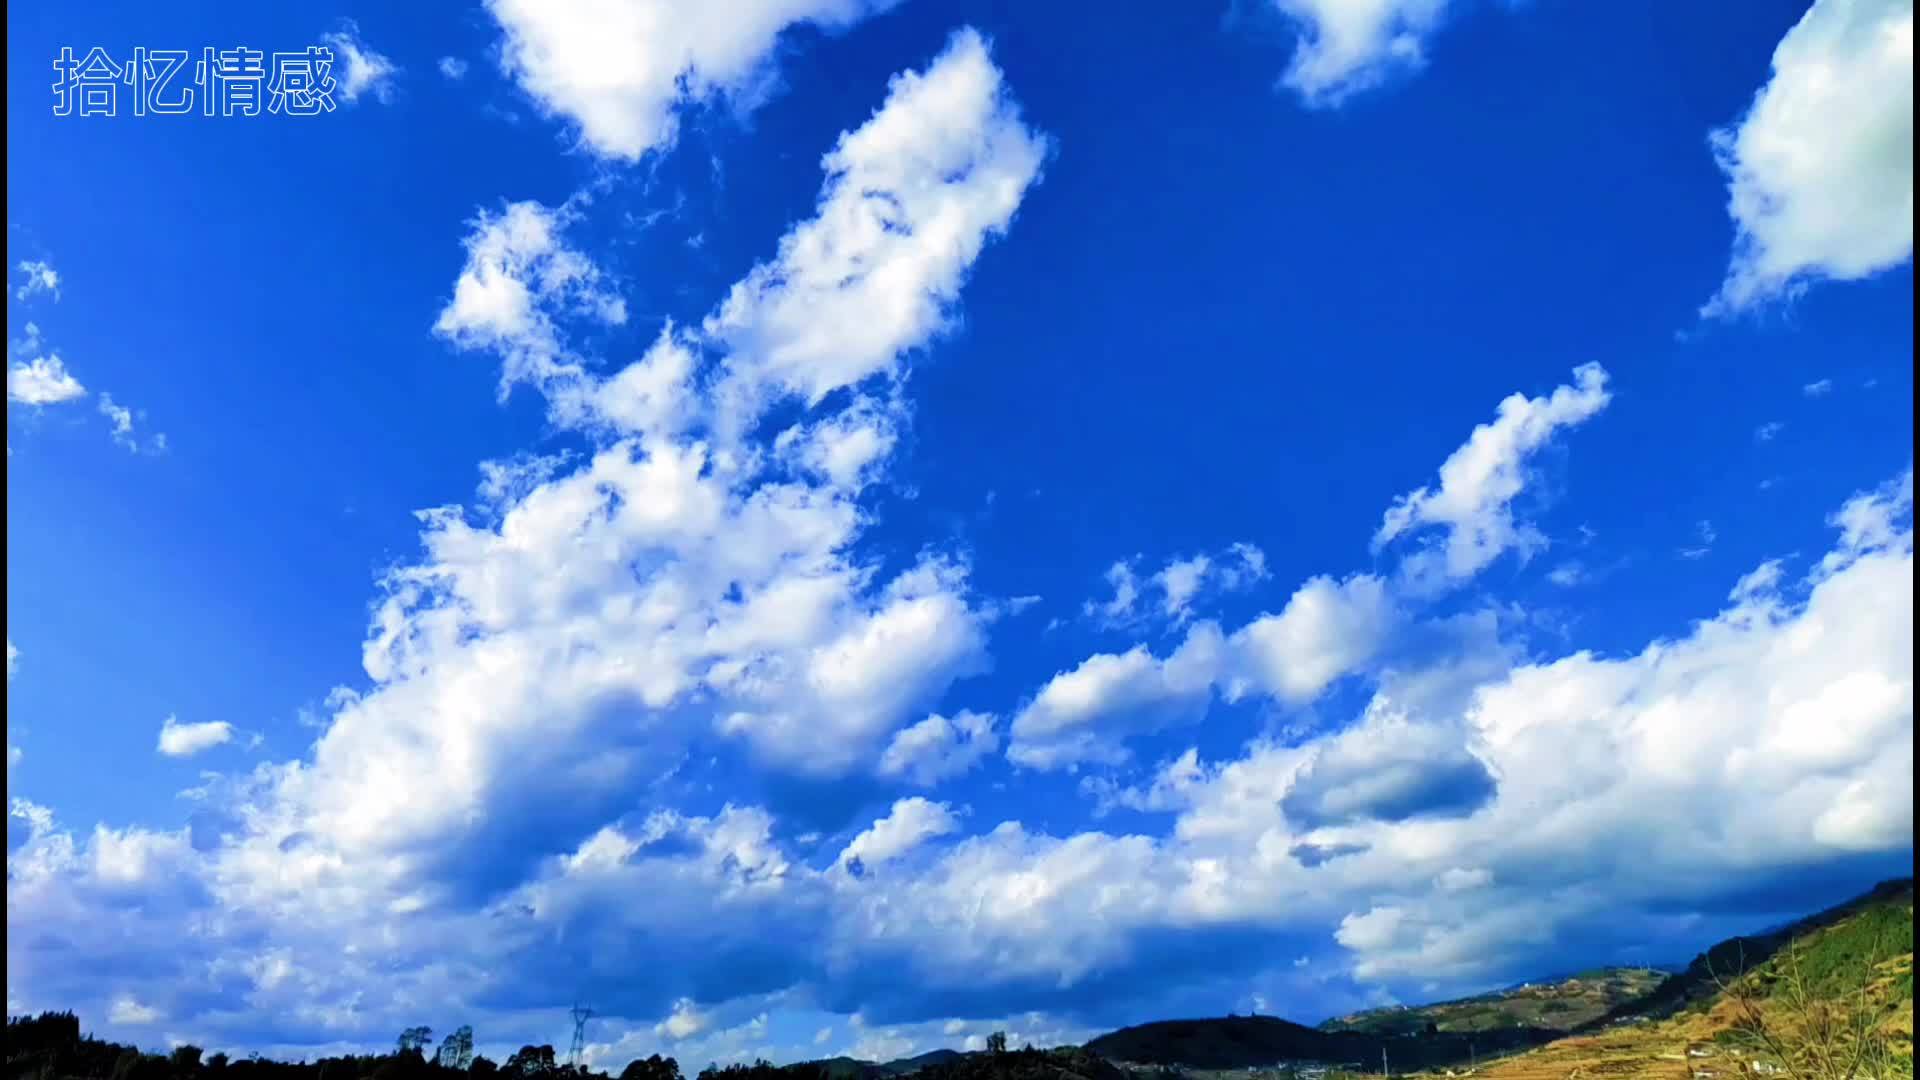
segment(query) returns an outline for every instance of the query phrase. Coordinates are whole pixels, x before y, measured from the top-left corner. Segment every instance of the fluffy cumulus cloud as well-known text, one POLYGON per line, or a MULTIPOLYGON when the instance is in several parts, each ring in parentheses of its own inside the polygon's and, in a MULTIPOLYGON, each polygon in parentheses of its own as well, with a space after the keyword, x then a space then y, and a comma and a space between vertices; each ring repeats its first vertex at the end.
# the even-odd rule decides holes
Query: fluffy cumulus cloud
POLYGON ((889 88, 888 104, 858 129, 845 134, 821 163, 828 176, 816 215, 784 236, 776 259, 757 267, 737 285, 702 329, 728 350, 720 396, 730 419, 753 412, 772 395, 792 395, 816 405, 833 391, 894 370, 906 351, 942 333, 964 277, 988 240, 1004 232, 1048 153, 1048 144, 1021 121, 980 36, 969 31, 958 35, 939 63, 926 71, 902 73, 889 88))
POLYGON ((1735 313, 1793 293, 1815 280, 1857 280, 1911 259, 1913 238, 1913 0, 1817 0, 1782 40, 1774 53, 1771 78, 1739 121, 1711 134, 1712 152, 1729 181, 1729 208, 1736 234, 1731 265, 1721 289, 1703 310, 1709 316, 1735 313))
MULTIPOLYGON (((568 212, 520 204, 481 217, 438 331, 452 343, 498 356, 505 376, 547 392, 554 414, 596 441, 585 458, 502 461, 486 471, 481 506, 425 512, 422 557, 388 574, 364 651, 369 688, 337 697, 311 756, 230 778, 198 793, 207 809, 139 867, 182 858, 180 904, 244 909, 273 929, 216 920, 195 963, 213 974, 140 1001, 171 1016, 226 985, 251 986, 255 1002, 345 1000, 362 955, 394 958, 384 936, 432 911, 444 917, 417 945, 487 926, 507 957, 536 958, 555 929, 568 925, 578 943, 678 937, 690 951, 626 993, 630 1016, 722 992, 699 981, 713 957, 737 956, 753 979, 790 980, 836 888, 783 854, 772 817, 756 807, 622 819, 618 808, 672 769, 673 746, 740 747, 771 772, 832 777, 859 770, 931 784, 995 746, 991 722, 968 713, 931 725, 923 706, 980 662, 985 617, 969 600, 964 562, 934 553, 885 577, 851 553, 864 521, 856 500, 891 443, 861 434, 894 421, 897 397, 863 392, 846 407, 808 410, 780 447, 819 447, 786 459, 755 433, 753 409, 902 375, 899 359, 938 333, 967 269, 1037 179, 1047 143, 1021 122, 980 37, 963 32, 926 69, 896 78, 882 107, 829 155, 821 204, 724 303, 705 332, 667 331, 637 364, 602 378, 574 360, 567 329, 576 317, 605 321, 612 293, 592 264, 560 239, 568 212), (645 925, 608 922, 607 899, 642 882, 661 901, 645 925), (521 883, 484 914, 462 907, 517 879, 521 883), (587 838, 542 862, 540 846, 566 834, 587 838), (790 945, 770 950, 760 931, 784 920, 790 945), (533 859, 502 866, 496 853, 532 849, 533 859), (871 307, 859 319, 836 286, 871 307), (821 314, 818 327, 798 321, 803 303, 821 314), (315 966, 315 949, 348 961, 315 966), (253 945, 264 932, 284 954, 253 945)), ((93 873, 121 840, 73 837, 36 808, 22 808, 14 864, 44 869, 46 904, 10 872, 15 926, 94 898, 93 873)), ((909 799, 845 850, 864 867, 889 862, 940 826, 930 802, 909 799)), ((53 961, 10 951, 13 988, 59 998, 81 992, 53 961)), ((289 1013, 287 1023, 327 1039, 365 1037, 352 1007, 289 1013)), ((166 753, 201 751, 231 733, 222 725, 168 724, 160 741, 166 753)), ((473 973, 421 966, 415 991, 441 993, 473 973)), ((515 988, 470 982, 511 1009, 515 988)))
POLYGON ((542 108, 577 125, 583 143, 598 154, 631 161, 675 138, 679 108, 721 100, 749 106, 767 90, 774 47, 784 31, 800 26, 839 30, 891 5, 894 0, 761 0, 713 7, 660 0, 600 0, 584 5, 556 5, 536 0, 488 0, 487 7, 503 32, 502 60, 507 71, 542 108))
POLYGON ((1386 514, 1373 540, 1376 551, 1399 538, 1429 529, 1439 530, 1439 536, 1403 563, 1403 573, 1419 588, 1435 587, 1475 575, 1505 552, 1516 551, 1524 557, 1543 549, 1548 541, 1538 530, 1516 519, 1511 505, 1526 485, 1528 460, 1564 429, 1582 424, 1604 409, 1610 400, 1607 372, 1595 363, 1574 370, 1575 381, 1533 399, 1517 393, 1500 402, 1496 420, 1476 426, 1468 440, 1442 463, 1438 488, 1423 487, 1399 498, 1386 514))
POLYGON ((1427 38, 1435 31, 1449 7, 1449 0, 1271 0, 1273 9, 1296 29, 1299 40, 1282 82, 1310 105, 1335 106, 1354 94, 1375 87, 1400 72, 1418 69, 1425 61, 1427 38))
POLYGON ((1646 939, 1694 944, 1660 914, 1677 902, 1711 907, 1733 882, 1780 877, 1862 858, 1897 863, 1911 848, 1912 611, 1885 598, 1912 596, 1911 476, 1906 474, 1837 508, 1833 548, 1795 574, 1773 561, 1740 579, 1721 613, 1630 655, 1485 659, 1485 643, 1465 634, 1421 668, 1384 672, 1357 724, 1295 743, 1259 739, 1222 761, 1190 751, 1159 767, 1144 788, 1106 790, 1113 806, 1172 820, 1165 831, 1047 833, 1013 822, 969 824, 952 805, 910 796, 816 860, 763 809, 729 805, 705 817, 667 809, 612 819, 487 902, 454 904, 412 860, 320 843, 291 830, 247 838, 273 814, 271 803, 247 803, 227 839, 210 845, 185 832, 63 831, 44 808, 15 802, 9 864, 9 962, 16 990, 109 1008, 119 998, 220 1031, 212 1004, 240 994, 256 1008, 284 1007, 289 1040, 384 1040, 392 1016, 336 1002, 377 968, 407 1000, 448 1000, 510 1032, 551 977, 592 994, 636 1033, 620 1047, 737 1054, 767 1047, 766 1010, 797 1007, 859 1015, 865 1002, 888 1002, 870 1029, 920 1048, 953 1038, 934 1018, 1124 995, 1185 959, 1267 980, 1252 954, 1308 950, 1360 985, 1466 987, 1523 974, 1533 950, 1574 939, 1602 955, 1646 939), (132 944, 190 925, 182 950, 157 960, 132 944), (20 931, 52 924, 77 929, 59 940, 20 931))
POLYGON ((10 364, 8 372, 8 398, 10 402, 33 406, 54 405, 83 398, 87 392, 78 379, 69 372, 61 358, 55 353, 25 361, 16 360, 10 364))
POLYGON ((1056 768, 1084 761, 1117 762, 1125 759, 1124 739, 1199 719, 1204 712, 1223 666, 1226 644, 1215 623, 1197 625, 1178 649, 1165 659, 1157 658, 1143 645, 1122 654, 1099 654, 1052 678, 1013 719, 1008 757, 1016 763, 1035 768, 1056 768))
POLYGON ((211 721, 195 723, 181 723, 173 716, 168 716, 163 723, 156 747, 161 754, 173 757, 186 757, 198 754, 230 741, 234 735, 231 725, 224 721, 211 721))
MULTIPOLYGON (((1391 579, 1363 572, 1340 579, 1320 574, 1299 585, 1279 611, 1264 613, 1229 634, 1212 620, 1193 623, 1181 645, 1162 660, 1142 643, 1123 653, 1098 653, 1044 684, 1012 719, 1007 757, 1017 765, 1045 769, 1127 762, 1129 740, 1197 721, 1215 700, 1263 699, 1284 708, 1309 705, 1344 677, 1366 671, 1386 654, 1415 609, 1449 586, 1472 577, 1509 549, 1530 555, 1547 541, 1513 506, 1528 484, 1530 459, 1562 430, 1585 422, 1608 404, 1607 374, 1595 364, 1576 369, 1574 382, 1537 398, 1515 393, 1500 403, 1496 420, 1478 426, 1441 466, 1439 488, 1421 488, 1394 501, 1374 539, 1375 552, 1413 532, 1435 531, 1403 557, 1391 579)), ((1170 615, 1183 617, 1208 574, 1238 588, 1268 577, 1264 556, 1249 544, 1230 549, 1234 562, 1203 557, 1176 561, 1152 578, 1170 615)), ((1108 573, 1116 595, 1087 609, 1110 626, 1125 626, 1144 593, 1131 561, 1122 561, 1108 573)))
POLYGON ((1084 762, 1115 764, 1128 760, 1127 740, 1197 721, 1217 697, 1230 701, 1257 696, 1293 706, 1310 702, 1341 677, 1360 670, 1380 652, 1399 616, 1383 579, 1361 574, 1342 581, 1317 576, 1300 586, 1278 613, 1262 614, 1229 635, 1213 620, 1194 623, 1179 646, 1162 660, 1143 644, 1120 654, 1099 653, 1050 679, 1014 717, 1007 757, 1018 765, 1041 769, 1069 767, 1084 762))
POLYGON ((918 785, 930 787, 970 770, 999 747, 999 736, 992 717, 964 710, 951 719, 941 715, 933 715, 894 734, 877 764, 882 776, 901 778, 918 785))
MULTIPOLYGON (((539 815, 549 788, 583 810, 659 770, 647 758, 679 739, 716 736, 745 745, 765 766, 823 777, 872 767, 911 713, 980 661, 983 616, 967 600, 964 564, 935 554, 881 582, 848 552, 863 523, 855 502, 864 471, 826 467, 818 477, 786 471, 743 437, 742 395, 703 395, 696 366, 715 372, 722 387, 753 383, 757 402, 881 374, 939 327, 928 317, 1036 177, 1043 142, 1020 124, 978 37, 963 33, 926 71, 897 79, 884 106, 832 156, 820 211, 781 243, 777 274, 758 271, 726 301, 714 335, 665 333, 641 361, 602 380, 568 358, 564 328, 569 313, 602 318, 610 301, 596 270, 558 237, 563 215, 521 203, 478 221, 455 292, 436 328, 453 342, 499 355, 505 374, 539 384, 561 415, 604 440, 598 451, 568 472, 548 465, 501 465, 488 474, 495 502, 476 516, 453 507, 426 513, 425 559, 392 572, 365 653, 373 690, 344 705, 308 761, 278 776, 278 799, 315 840, 352 850, 403 848, 460 832, 482 814, 506 827, 515 814, 539 815), (833 318, 839 304, 821 257, 862 251, 867 274, 915 314, 899 321, 833 318), (795 353, 794 298, 802 288, 824 322, 849 336, 838 349, 817 327, 795 353), (884 200, 892 185, 909 217, 882 231, 867 202, 884 200), (849 354, 866 357, 860 369, 840 367, 849 354)), ((861 403, 804 424, 796 440, 837 447, 878 413, 861 403)), ((858 274, 837 279, 848 294, 873 295, 858 274)), ((911 740, 890 761, 908 772, 911 740)))
POLYGON ((888 815, 857 835, 840 854, 837 862, 840 867, 870 869, 901 857, 930 839, 956 832, 960 822, 948 806, 916 796, 896 802, 888 815))
POLYGON ((451 298, 434 325, 435 333, 464 348, 489 350, 502 358, 501 394, 519 382, 540 385, 551 380, 582 375, 579 363, 564 347, 557 319, 572 314, 591 316, 600 322, 617 325, 625 321, 625 303, 604 286, 601 273, 585 255, 565 244, 561 233, 578 213, 571 205, 553 209, 527 200, 479 214, 466 241, 466 263, 457 278, 451 298))
MULTIPOLYGON (((1672 910, 1729 911, 1750 885, 1903 866, 1912 850, 1912 472, 1834 507, 1828 551, 1764 562, 1731 581, 1721 610, 1634 650, 1608 655, 1543 646, 1505 609, 1475 609, 1444 588, 1545 542, 1522 503, 1539 451, 1607 405, 1607 375, 1594 366, 1542 397, 1512 396, 1441 465, 1438 482, 1393 502, 1376 542, 1394 566, 1273 581, 1275 569, 1251 546, 1182 557, 1126 579, 1176 643, 1121 645, 1068 664, 1017 702, 971 701, 998 604, 976 595, 964 552, 937 548, 885 562, 864 545, 904 422, 911 360, 949 325, 961 288, 1039 178, 1049 144, 1022 119, 983 39, 961 32, 930 64, 894 79, 876 113, 829 149, 817 206, 696 323, 644 330, 637 361, 613 365, 581 343, 624 321, 618 283, 569 237, 580 207, 511 203, 478 216, 435 331, 451 346, 499 363, 503 385, 537 393, 572 450, 487 463, 473 504, 424 510, 419 551, 383 575, 364 644, 361 686, 331 694, 304 756, 205 778, 179 830, 74 826, 24 798, 9 802, 7 949, 10 1011, 70 1006, 114 1036, 290 1053, 388 1044, 405 1023, 470 1021, 494 1054, 549 1041, 558 1002, 587 998, 603 1018, 588 1059, 609 1068, 662 1049, 691 1062, 837 1052, 887 1058, 1007 1030, 1018 1041, 1078 1040, 1112 1020, 1216 1008, 1220 999, 1356 1007, 1374 993, 1478 988, 1527 976, 1538 949, 1562 944, 1598 961, 1680 955, 1715 927, 1672 922, 1672 910), (1011 781, 1079 790, 1096 819, 1006 820, 977 795, 1011 781), (1235 587, 1272 602, 1236 628, 1204 615, 1209 593, 1235 587), (794 792, 853 792, 844 814, 799 807, 794 792), (1211 730, 1234 703, 1255 706, 1264 723, 1211 730)), ((866 9, 781 7, 758 40, 689 42, 704 16, 683 14, 661 85, 548 86, 570 47, 626 52, 655 9, 608 2, 632 32, 579 41, 547 10, 493 4, 515 37, 509 63, 612 151, 656 144, 678 95, 734 86, 783 25, 866 9)), ((167 721, 158 749, 185 756, 232 739, 230 727, 167 721)))

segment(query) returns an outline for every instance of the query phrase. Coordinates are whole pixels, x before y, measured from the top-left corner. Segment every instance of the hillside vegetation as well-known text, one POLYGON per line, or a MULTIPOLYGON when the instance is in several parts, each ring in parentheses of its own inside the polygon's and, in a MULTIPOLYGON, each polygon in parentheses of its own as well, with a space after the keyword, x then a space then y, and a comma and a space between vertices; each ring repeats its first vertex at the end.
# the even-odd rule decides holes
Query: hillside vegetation
POLYGON ((1861 897, 1766 933, 1721 941, 1672 976, 1650 969, 1604 969, 1470 998, 1401 1009, 1375 1010, 1331 1020, 1315 1029, 1264 1016, 1163 1021, 1126 1028, 1091 1041, 1087 1048, 1119 1062, 1271 1077, 1278 1065, 1343 1065, 1378 1075, 1383 1052, 1394 1073, 1464 1071, 1519 1080, 1614 1076, 1722 1076, 1726 1060, 1748 1074, 1775 1067, 1809 1077, 1845 1074, 1791 1071, 1788 1049, 1824 1038, 1831 1047, 1862 1044, 1840 1020, 1865 1015, 1892 1062, 1870 1075, 1911 1075, 1912 1001, 1912 879, 1883 883, 1861 897), (1810 1034, 1803 1016, 1829 1017, 1810 1034))
POLYGON ((1765 935, 1735 938, 1715 946, 1643 1000, 1591 1032, 1493 1064, 1484 1074, 1499 1080, 1561 1080, 1572 1077, 1641 1076, 1703 1078, 1744 1073, 1816 1080, 1858 1080, 1913 1076, 1912 1037, 1913 888, 1911 879, 1885 883, 1860 898, 1765 935))
POLYGON ((1370 1010, 1326 1021, 1319 1027, 1326 1031, 1354 1031, 1375 1034, 1417 1035, 1431 1028, 1439 1032, 1482 1032, 1519 1027, 1566 1032, 1576 1030, 1652 993, 1670 974, 1647 968, 1607 968, 1555 981, 1529 984, 1489 994, 1423 1005, 1370 1010))

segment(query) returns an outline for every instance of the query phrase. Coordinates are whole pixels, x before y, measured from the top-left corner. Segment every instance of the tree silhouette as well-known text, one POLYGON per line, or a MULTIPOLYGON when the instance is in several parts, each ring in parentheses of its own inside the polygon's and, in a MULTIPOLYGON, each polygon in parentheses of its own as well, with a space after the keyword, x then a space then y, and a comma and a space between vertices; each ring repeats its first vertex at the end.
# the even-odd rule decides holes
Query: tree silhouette
POLYGON ((637 1059, 628 1064, 621 1074, 619 1080, 681 1080, 681 1075, 677 1061, 671 1057, 663 1058, 657 1053, 643 1060, 637 1059))
POLYGON ((554 1071, 556 1067, 554 1048, 550 1045, 535 1046, 525 1045, 510 1057, 501 1070, 506 1075, 516 1077, 530 1077, 541 1076, 554 1071))
POLYGON ((473 1034, 470 1026, 462 1025, 445 1038, 435 1056, 435 1064, 447 1068, 459 1071, 467 1071, 473 1060, 473 1034))
POLYGON ((431 1029, 425 1026, 417 1026, 404 1029, 397 1039, 397 1052, 403 1054, 411 1051, 418 1052, 424 1055, 425 1050, 431 1039, 431 1029))

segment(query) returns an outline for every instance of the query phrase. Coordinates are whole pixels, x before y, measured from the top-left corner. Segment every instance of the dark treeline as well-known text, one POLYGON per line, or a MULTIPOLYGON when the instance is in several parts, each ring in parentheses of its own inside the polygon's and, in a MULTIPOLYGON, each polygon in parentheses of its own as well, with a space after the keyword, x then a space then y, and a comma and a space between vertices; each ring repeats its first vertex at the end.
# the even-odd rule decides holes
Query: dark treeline
MULTIPOLYGON (((463 1027, 445 1038, 436 1052, 428 1053, 429 1028, 411 1028, 401 1034, 394 1051, 384 1054, 324 1058, 311 1062, 280 1062, 253 1056, 235 1057, 186 1044, 165 1055, 145 1053, 136 1048, 83 1035, 78 1017, 70 1012, 48 1012, 32 1017, 10 1017, 7 1026, 6 1055, 8 1080, 308 1080, 577 1080, 614 1080, 615 1074, 570 1066, 557 1060, 552 1045, 524 1046, 500 1063, 472 1053, 472 1030, 463 1027)), ((825 1080, 824 1070, 808 1065, 780 1067, 760 1063, 709 1068, 698 1074, 697 1080, 825 1080)), ((655 1055, 629 1063, 618 1075, 618 1080, 683 1080, 677 1061, 655 1055)))
MULTIPOLYGON (((572 1067, 557 1059, 552 1045, 524 1046, 501 1063, 473 1054, 472 1030, 464 1027, 445 1037, 429 1054, 431 1030, 419 1026, 402 1032, 392 1053, 324 1058, 310 1062, 280 1062, 255 1056, 235 1057, 186 1044, 163 1056, 82 1034, 79 1018, 71 1012, 46 1012, 37 1016, 8 1018, 6 1050, 7 1080, 431 1080, 615 1080, 615 1073, 572 1067)), ((968 1054, 914 1071, 914 1080, 1129 1080, 1127 1074, 1084 1048, 1007 1050, 1005 1036, 995 1033, 988 1052, 968 1054)), ((836 1074, 818 1062, 781 1066, 760 1062, 705 1068, 693 1080, 836 1080, 836 1074)), ((628 1063, 616 1080, 684 1080, 677 1061, 655 1055, 628 1063)))

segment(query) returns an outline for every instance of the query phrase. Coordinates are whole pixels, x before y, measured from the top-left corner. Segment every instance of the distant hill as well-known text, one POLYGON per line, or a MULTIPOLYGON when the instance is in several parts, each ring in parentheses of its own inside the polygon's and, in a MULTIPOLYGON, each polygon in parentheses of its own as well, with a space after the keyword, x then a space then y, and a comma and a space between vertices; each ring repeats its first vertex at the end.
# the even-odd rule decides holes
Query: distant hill
POLYGON ((1537 1045, 1557 1036, 1559 1031, 1510 1026, 1496 1031, 1409 1035, 1355 1030, 1320 1030, 1273 1017, 1252 1015, 1155 1022, 1122 1029, 1088 1042, 1087 1049, 1109 1060, 1139 1065, 1157 1065, 1216 1070, 1265 1067, 1287 1062, 1303 1063, 1372 1065, 1381 1061, 1383 1050, 1394 1069, 1431 1066, 1467 1061, 1474 1055, 1537 1045))
MULTIPOLYGON (((1818 990, 1836 992, 1849 976, 1857 978, 1869 954, 1905 953, 1905 959, 1882 964, 1878 984, 1884 993, 1905 996, 1905 1036, 1911 1037, 1912 878, 1883 883, 1861 897, 1765 933, 1734 938, 1714 946, 1676 974, 1649 968, 1604 968, 1470 998, 1400 1009, 1373 1010, 1329 1021, 1317 1029, 1266 1016, 1239 1016, 1154 1022, 1121 1029, 1090 1041, 1085 1048, 1112 1062, 1220 1070, 1262 1067, 1284 1062, 1374 1065, 1385 1051, 1393 1069, 1448 1066, 1537 1047, 1575 1035, 1624 1030, 1685 1011, 1708 1012, 1725 979, 1756 970, 1787 945, 1797 941, 1801 974, 1818 990)), ((1613 1037, 1619 1045, 1632 1044, 1635 1035, 1613 1037)))
POLYGON ((819 1069, 828 1080, 880 1080, 917 1073, 934 1066, 949 1065, 970 1055, 949 1049, 939 1049, 911 1057, 879 1063, 843 1056, 804 1063, 819 1069))
POLYGON ((901 1075, 922 1070, 935 1065, 948 1065, 969 1055, 949 1049, 938 1049, 912 1057, 900 1059, 883 1063, 881 1067, 894 1075, 901 1075))
POLYGON ((1321 1030, 1410 1035, 1425 1033, 1430 1023, 1438 1032, 1482 1032, 1522 1026, 1549 1031, 1571 1031, 1607 1015, 1622 1006, 1646 997, 1670 977, 1669 973, 1647 968, 1603 968, 1547 981, 1532 982, 1473 997, 1413 1006, 1369 1010, 1329 1020, 1320 1025, 1321 1030))

